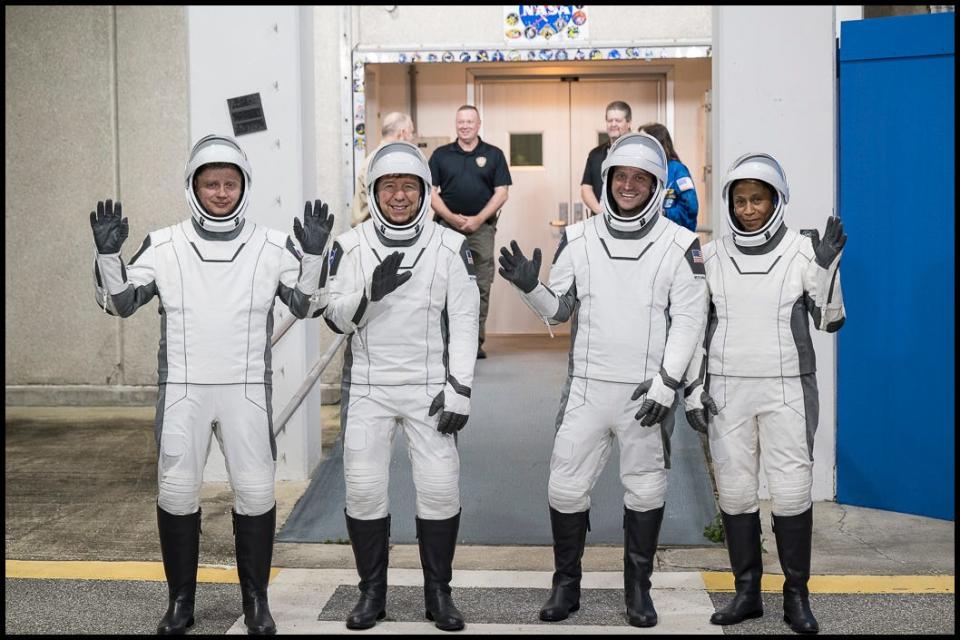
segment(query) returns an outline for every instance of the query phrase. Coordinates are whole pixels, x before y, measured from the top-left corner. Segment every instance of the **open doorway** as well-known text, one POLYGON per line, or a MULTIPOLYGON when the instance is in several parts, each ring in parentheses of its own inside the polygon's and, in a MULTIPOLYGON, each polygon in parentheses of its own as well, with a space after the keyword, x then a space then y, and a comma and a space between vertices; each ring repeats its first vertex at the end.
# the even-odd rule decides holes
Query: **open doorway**
MULTIPOLYGON (((512 187, 498 225, 497 246, 515 238, 527 251, 540 246, 545 258, 541 276, 546 282, 550 262, 564 224, 578 221, 586 210, 580 199, 579 187, 588 151, 605 135, 604 110, 609 101, 622 100, 631 105, 633 130, 648 121, 660 121, 670 129, 677 151, 693 175, 700 203, 700 228, 710 229, 706 130, 705 103, 711 84, 710 58, 601 61, 455 63, 381 63, 364 65, 366 150, 374 148, 379 142, 382 117, 391 111, 406 111, 414 117, 420 147, 428 156, 436 146, 455 140, 454 122, 456 109, 463 104, 474 104, 481 110, 481 138, 501 148, 511 163, 512 187)), ((542 334, 547 330, 503 280, 495 276, 487 322, 487 335, 542 334)), ((553 332, 569 333, 569 325, 560 325, 553 332)))

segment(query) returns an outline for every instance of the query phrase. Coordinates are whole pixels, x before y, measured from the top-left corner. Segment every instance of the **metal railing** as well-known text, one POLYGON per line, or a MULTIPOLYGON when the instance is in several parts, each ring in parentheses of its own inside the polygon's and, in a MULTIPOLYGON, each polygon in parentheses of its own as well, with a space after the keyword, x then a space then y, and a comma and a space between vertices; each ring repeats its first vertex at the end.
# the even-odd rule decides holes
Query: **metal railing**
POLYGON ((332 360, 337 351, 346 339, 346 334, 339 334, 334 341, 314 365, 297 391, 274 422, 274 437, 285 429, 287 423, 299 407, 314 385, 320 377, 322 373, 332 360))

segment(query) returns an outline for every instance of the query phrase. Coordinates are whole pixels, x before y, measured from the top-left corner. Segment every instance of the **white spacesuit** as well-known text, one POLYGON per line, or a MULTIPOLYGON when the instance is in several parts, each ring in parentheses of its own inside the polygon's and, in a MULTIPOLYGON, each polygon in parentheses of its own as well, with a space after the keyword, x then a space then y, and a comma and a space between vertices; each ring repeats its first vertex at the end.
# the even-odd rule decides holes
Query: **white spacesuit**
POLYGON ((427 161, 416 147, 403 141, 384 145, 371 160, 367 179, 371 218, 335 239, 329 254, 329 304, 323 316, 335 331, 349 334, 342 375, 341 422, 344 440, 345 514, 360 576, 361 599, 346 621, 349 628, 369 628, 384 614, 389 526, 388 477, 393 437, 399 428, 406 436, 416 491, 416 522, 425 577, 425 595, 428 613, 441 629, 461 629, 464 621, 450 599, 449 581, 460 511, 459 464, 455 433, 467 421, 477 348, 479 297, 472 260, 464 235, 435 224, 428 216, 431 177, 427 161), (378 199, 378 179, 396 175, 415 176, 422 186, 413 216, 401 224, 390 220, 378 199))
MULTIPOLYGON (((192 621, 200 514, 199 496, 212 434, 219 440, 235 495, 234 516, 238 561, 249 627, 276 632, 267 608, 266 591, 275 522, 274 480, 276 449, 272 426, 271 385, 271 343, 275 299, 279 296, 297 318, 316 317, 322 313, 324 264, 322 251, 332 219, 326 220, 316 254, 300 255, 289 236, 244 219, 252 184, 251 168, 243 149, 229 136, 209 135, 196 143, 185 168, 185 193, 193 217, 149 234, 126 266, 118 251, 127 230, 126 220, 120 221, 120 203, 99 205, 99 218, 90 213, 98 248, 95 267, 97 301, 107 313, 127 317, 156 296, 160 299, 161 333, 158 357, 159 392, 155 425, 158 448, 158 521, 165 566, 171 589, 171 609, 161 623, 160 633, 176 632, 192 621), (211 215, 196 196, 194 179, 207 167, 233 166, 240 172, 242 194, 231 213, 221 216, 211 215), (100 242, 112 233, 111 242, 100 242)), ((316 232, 313 216, 306 216, 307 228, 316 232)))
POLYGON ((590 493, 611 452, 616 437, 620 448, 620 477, 625 489, 625 581, 629 619, 636 626, 654 626, 658 620, 649 597, 650 576, 665 500, 674 395, 705 323, 703 270, 697 235, 661 215, 668 160, 660 144, 651 135, 635 133, 618 138, 603 164, 602 215, 566 227, 550 271, 549 286, 538 281, 539 249, 532 262, 525 260, 514 242, 514 256, 502 248, 501 274, 518 287, 525 302, 547 323, 554 324, 573 318, 569 377, 562 396, 552 457, 548 492, 556 563, 552 596, 541 612, 541 620, 561 620, 579 607, 580 562, 588 523, 590 493), (655 186, 642 210, 625 216, 612 193, 614 172, 619 167, 634 167, 655 176, 655 186), (655 419, 638 420, 652 406, 659 408, 655 419), (518 277, 518 269, 529 273, 518 277))
MULTIPOLYGON (((778 548, 787 580, 784 589, 787 614, 796 631, 811 632, 816 625, 806 603, 806 578, 809 574, 813 446, 818 417, 815 355, 810 335, 809 318, 818 330, 837 331, 845 320, 838 266, 845 236, 837 218, 830 219, 822 242, 815 232, 799 232, 786 228, 782 216, 790 195, 784 171, 771 155, 750 152, 734 162, 723 183, 722 195, 727 208, 726 220, 731 232, 703 247, 709 294, 709 315, 705 335, 705 351, 699 348, 687 373, 686 406, 691 425, 708 434, 726 537, 737 584, 737 596, 731 606, 714 614, 713 623, 729 624, 762 614, 758 471, 762 459, 768 480, 778 548), (734 190, 744 180, 765 188, 770 197, 769 218, 758 228, 748 232, 735 215, 734 190)), ((749 206, 744 198, 739 205, 745 212, 749 206)))

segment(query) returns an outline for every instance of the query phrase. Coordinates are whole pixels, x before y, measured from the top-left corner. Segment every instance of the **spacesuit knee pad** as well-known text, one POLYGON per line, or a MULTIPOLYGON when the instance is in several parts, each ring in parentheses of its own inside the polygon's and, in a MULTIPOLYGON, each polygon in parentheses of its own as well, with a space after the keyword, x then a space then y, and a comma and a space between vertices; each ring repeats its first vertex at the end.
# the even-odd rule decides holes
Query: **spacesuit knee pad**
POLYGON ((626 492, 624 504, 628 508, 635 511, 647 511, 660 508, 665 504, 666 490, 666 470, 659 470, 642 473, 633 473, 624 475, 622 481, 626 492))
POLYGON ((758 483, 757 478, 747 474, 732 476, 716 476, 718 495, 718 500, 721 510, 729 515, 738 515, 755 511, 759 508, 758 489, 758 483))
POLYGON ((271 510, 276 502, 275 495, 275 485, 273 475, 268 473, 246 476, 242 481, 234 482, 235 500, 235 510, 238 515, 251 516, 261 515, 271 510))
POLYGON ((550 476, 548 487, 548 504, 560 513, 577 513, 585 511, 590 508, 589 489, 587 483, 552 472, 550 476))
POLYGON ((768 478, 773 514, 786 517, 798 515, 809 509, 812 503, 812 474, 804 472, 772 475, 768 478))
POLYGON ((460 512, 459 481, 458 469, 451 469, 418 474, 416 485, 417 497, 417 514, 421 519, 438 520, 444 520, 452 517, 460 512))
POLYGON ((201 484, 199 479, 184 475, 171 473, 161 475, 158 488, 158 504, 163 510, 172 515, 189 515, 197 512, 199 508, 199 499, 201 484))
POLYGON ((388 515, 388 477, 384 474, 375 472, 371 470, 353 468, 355 469, 345 469, 346 505, 348 515, 353 518, 363 520, 384 518, 388 515))

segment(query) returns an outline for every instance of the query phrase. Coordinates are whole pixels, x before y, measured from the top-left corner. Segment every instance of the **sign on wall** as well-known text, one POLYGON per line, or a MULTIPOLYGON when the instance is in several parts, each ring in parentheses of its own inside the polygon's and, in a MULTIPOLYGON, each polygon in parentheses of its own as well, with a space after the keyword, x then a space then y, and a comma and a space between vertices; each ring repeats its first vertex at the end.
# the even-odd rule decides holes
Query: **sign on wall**
POLYGON ((503 10, 503 35, 507 44, 522 45, 580 41, 589 39, 587 9, 584 5, 504 5, 503 10))

